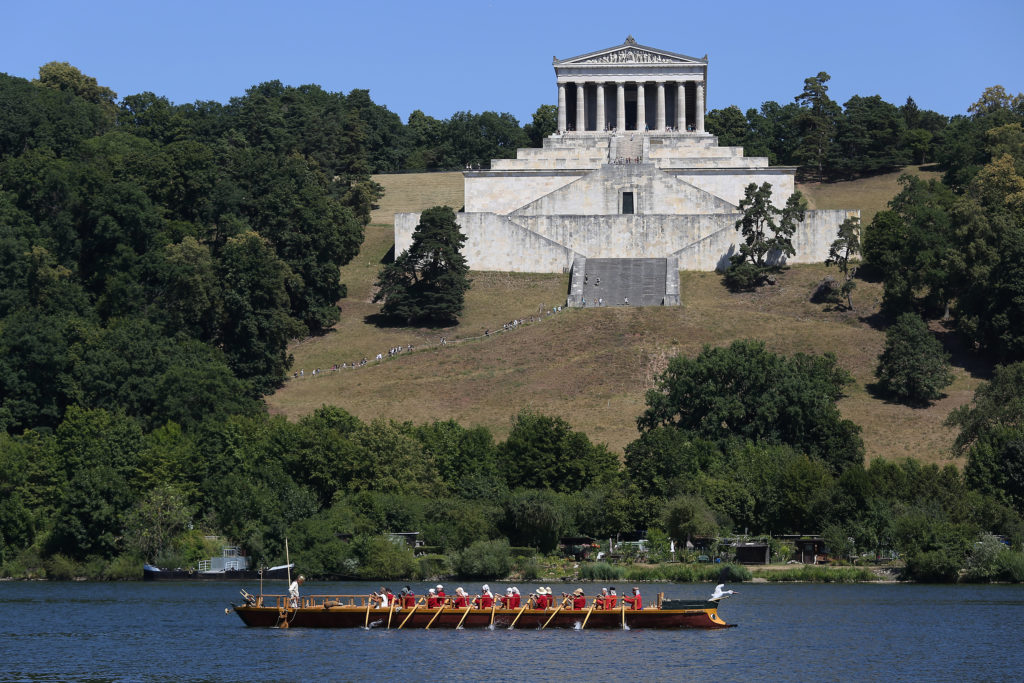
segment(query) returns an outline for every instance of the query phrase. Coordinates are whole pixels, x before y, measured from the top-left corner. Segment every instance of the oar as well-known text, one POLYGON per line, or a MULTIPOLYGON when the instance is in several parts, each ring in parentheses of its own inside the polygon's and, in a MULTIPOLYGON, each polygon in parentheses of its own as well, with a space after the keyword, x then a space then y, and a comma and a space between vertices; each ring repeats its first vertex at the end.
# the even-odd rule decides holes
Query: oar
POLYGON ((456 628, 457 629, 461 628, 463 623, 468 615, 470 611, 473 607, 472 602, 466 609, 456 628))
POLYGON ((515 625, 526 609, 528 609, 531 603, 532 598, 527 600, 526 604, 522 606, 522 607, 517 614, 512 623, 508 628, 510 630, 514 629, 515 625))
POLYGON ((424 630, 428 630, 434 622, 441 614, 444 610, 444 604, 442 603, 437 609, 437 611, 428 623, 424 630))
POLYGON ((597 602, 597 598, 595 598, 592 605, 588 611, 584 620, 582 624, 581 629, 582 630, 584 629, 591 614, 594 610, 596 606, 597 602))
POLYGON ((497 605, 497 601, 496 601, 492 603, 492 605, 490 617, 490 626, 493 626, 495 614, 495 612, 497 605))
POLYGON ((398 629, 399 631, 411 617, 415 612, 421 604, 422 599, 417 602, 399 626, 398 629))
POLYGON ((568 595, 556 609, 548 619, 541 627, 542 631, 545 628, 564 606, 569 598, 568 595))
POLYGON ((388 618, 387 629, 390 629, 390 626, 395 605, 396 600, 397 599, 393 598, 390 605, 389 613, 388 618))
POLYGON ((366 600, 366 610, 364 624, 364 628, 368 628, 368 622, 372 601, 369 597, 366 600))
POLYGON ((623 602, 621 606, 622 626, 623 630, 624 629, 626 628, 625 607, 625 602, 623 602))

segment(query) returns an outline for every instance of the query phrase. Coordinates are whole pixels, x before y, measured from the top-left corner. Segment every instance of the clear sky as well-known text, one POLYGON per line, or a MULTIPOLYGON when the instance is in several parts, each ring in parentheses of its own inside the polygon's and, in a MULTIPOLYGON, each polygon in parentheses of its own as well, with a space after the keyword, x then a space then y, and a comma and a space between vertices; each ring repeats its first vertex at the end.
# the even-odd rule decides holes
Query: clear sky
POLYGON ((899 105, 912 95, 920 107, 950 115, 965 112, 987 86, 1001 84, 1012 93, 1024 91, 1024 0, 992 0, 915 2, 860 0, 853 2, 786 0, 782 2, 571 0, 548 2, 346 0, 118 2, 103 0, 5 0, 0 14, 6 25, 0 45, 0 72, 34 79, 41 64, 66 60, 122 96, 149 90, 180 104, 204 99, 225 102, 257 83, 277 79, 288 85, 317 84, 332 92, 368 88, 373 99, 406 119, 415 108, 439 119, 458 111, 508 111, 526 124, 538 105, 557 101, 551 57, 564 58, 621 44, 630 33, 642 44, 696 57, 709 56, 708 109, 736 104, 745 110, 769 99, 787 103, 801 91, 804 79, 823 70, 831 74, 830 95, 841 104, 852 95, 875 95, 899 105))

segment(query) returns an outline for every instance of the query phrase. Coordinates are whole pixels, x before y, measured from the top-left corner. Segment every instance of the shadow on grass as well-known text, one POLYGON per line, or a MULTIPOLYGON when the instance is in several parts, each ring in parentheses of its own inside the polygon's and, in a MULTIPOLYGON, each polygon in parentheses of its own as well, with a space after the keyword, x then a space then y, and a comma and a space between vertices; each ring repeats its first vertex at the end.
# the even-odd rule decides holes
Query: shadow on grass
POLYGON ((873 382, 865 385, 865 389, 871 397, 888 405, 902 405, 917 410, 923 410, 932 407, 936 401, 946 398, 948 395, 944 393, 934 401, 930 401, 910 403, 903 401, 897 399, 883 389, 880 382, 873 382))
POLYGON ((944 348, 950 355, 950 361, 953 366, 961 368, 970 374, 972 378, 989 381, 993 374, 995 363, 990 359, 981 355, 971 348, 967 340, 953 327, 953 323, 938 321, 931 326, 932 331, 942 344, 944 348))
MULTIPOLYGON (((375 313, 364 316, 363 320, 366 324, 371 325, 380 329, 391 329, 410 328, 414 327, 406 321, 392 318, 379 313, 375 313)), ((415 327, 434 331, 453 328, 455 326, 450 322, 442 322, 420 321, 415 327)))

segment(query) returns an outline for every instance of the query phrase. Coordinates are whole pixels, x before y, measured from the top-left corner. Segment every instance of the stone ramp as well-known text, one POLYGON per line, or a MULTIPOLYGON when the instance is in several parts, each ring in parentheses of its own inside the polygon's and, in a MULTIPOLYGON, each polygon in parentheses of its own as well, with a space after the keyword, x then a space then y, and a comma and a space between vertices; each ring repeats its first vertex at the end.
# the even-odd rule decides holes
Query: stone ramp
POLYGON ((573 268, 568 305, 589 307, 602 306, 645 306, 678 305, 678 267, 676 258, 577 258, 573 268))

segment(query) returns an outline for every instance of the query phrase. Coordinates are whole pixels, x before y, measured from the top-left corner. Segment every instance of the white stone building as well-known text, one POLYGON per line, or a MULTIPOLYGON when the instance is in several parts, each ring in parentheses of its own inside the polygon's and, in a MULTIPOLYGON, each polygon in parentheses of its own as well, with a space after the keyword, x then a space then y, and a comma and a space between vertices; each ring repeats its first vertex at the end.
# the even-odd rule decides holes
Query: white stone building
MULTIPOLYGON (((744 156, 742 148, 718 146, 717 138, 703 130, 708 58, 699 59, 637 44, 631 36, 621 45, 566 59, 553 59, 558 91, 558 131, 544 140, 543 148, 519 149, 515 159, 493 159, 489 170, 465 170, 465 208, 457 217, 468 242, 463 249, 472 270, 573 273, 569 305, 650 305, 678 303, 678 270, 712 270, 726 267, 741 238, 734 225, 740 216, 738 205, 749 183, 771 183, 774 204, 781 207, 794 190, 795 167, 770 167, 766 158, 744 156)), ((810 210, 793 239, 796 254, 790 263, 823 262, 843 220, 859 211, 810 210)), ((395 215, 395 253, 408 248, 420 214, 408 213, 395 215)))

